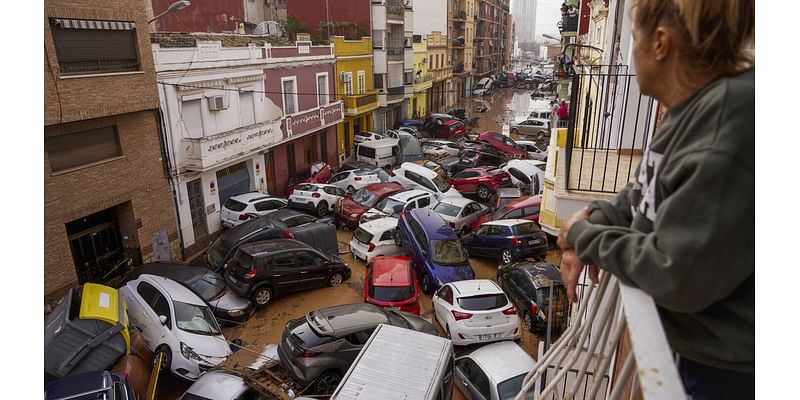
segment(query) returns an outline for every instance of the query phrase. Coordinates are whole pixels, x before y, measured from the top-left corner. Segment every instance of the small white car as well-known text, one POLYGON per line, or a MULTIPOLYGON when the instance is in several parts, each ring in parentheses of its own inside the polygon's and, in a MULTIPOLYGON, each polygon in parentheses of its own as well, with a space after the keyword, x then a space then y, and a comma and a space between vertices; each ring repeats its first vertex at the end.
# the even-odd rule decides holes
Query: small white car
POLYGON ((398 218, 389 217, 385 217, 363 223, 354 231, 353 236, 349 244, 351 252, 355 258, 363 260, 368 264, 374 256, 388 256, 399 255, 403 253, 402 249, 395 244, 393 234, 397 226, 398 218))
POLYGON ((228 373, 221 370, 214 370, 206 373, 190 386, 179 400, 209 399, 220 400, 233 400, 256 399, 261 398, 258 391, 248 386, 240 376, 228 373))
POLYGON ((516 143, 527 151, 530 159, 538 161, 546 161, 547 157, 547 151, 543 150, 533 141, 514 140, 516 143))
POLYGON ((289 207, 300 209, 314 210, 320 217, 325 216, 337 206, 346 195, 344 191, 338 187, 332 184, 304 183, 295 187, 288 200, 289 207))
POLYGON ((432 157, 437 158, 452 156, 457 156, 461 149, 457 143, 444 140, 428 140, 422 143, 423 153, 432 157))
POLYGON ((259 192, 248 192, 250 193, 238 194, 227 199, 221 208, 220 213, 222 226, 226 228, 231 228, 245 222, 250 219, 252 215, 262 216, 287 206, 287 201, 282 198, 272 197, 266 194, 259 192))
POLYGON ((470 231, 472 225, 480 216, 484 215, 488 212, 488 208, 473 200, 462 197, 449 197, 441 200, 432 210, 440 215, 456 233, 462 236, 470 231))
POLYGON ((515 308, 495 281, 484 279, 475 279, 448 283, 442 286, 432 297, 432 302, 436 319, 443 328, 454 345, 465 345, 477 343, 484 343, 503 340, 515 340, 520 338, 519 323, 515 308))
POLYGON ((389 175, 384 171, 378 168, 374 170, 362 169, 343 171, 335 174, 328 180, 328 184, 334 185, 348 193, 352 193, 359 189, 360 189, 369 184, 385 182, 389 179, 389 175))
POLYGON ((410 127, 402 127, 398 128, 398 131, 408 133, 417 138, 419 138, 419 132, 416 128, 412 127, 408 126, 410 127))
POLYGON ((411 189, 386 197, 364 213, 361 217, 360 223, 362 223, 384 217, 399 216, 403 211, 415 208, 429 208, 435 206, 438 202, 433 195, 429 192, 421 190, 411 189))
POLYGON ((373 132, 365 131, 354 134, 354 144, 362 143, 367 141, 384 139, 385 138, 381 135, 373 132))
POLYGON ((505 341, 485 345, 455 358, 455 385, 466 399, 502 400, 514 398, 520 391, 526 374, 535 367, 535 360, 523 349, 518 345, 512 342, 505 341))
POLYGON ((162 370, 170 370, 176 376, 190 380, 195 380, 206 371, 224 361, 231 353, 230 347, 225 339, 212 311, 202 299, 180 283, 164 277, 143 274, 128 282, 119 290, 127 304, 129 321, 141 331, 148 348, 154 353, 154 361, 159 353, 164 355, 161 366, 162 370))
POLYGON ((546 164, 542 161, 528 160, 511 160, 503 164, 499 167, 511 175, 512 183, 524 193, 529 193, 533 195, 542 194, 544 189, 544 169, 546 164))
POLYGON ((540 139, 550 136, 550 120, 535 118, 530 118, 519 122, 510 124, 510 134, 532 135, 540 139))
POLYGON ((410 189, 417 189, 426 191, 432 194, 438 200, 448 197, 462 197, 461 193, 451 186, 444 177, 425 167, 411 162, 405 162, 398 168, 393 171, 390 178, 390 181, 398 183, 405 188, 410 189))

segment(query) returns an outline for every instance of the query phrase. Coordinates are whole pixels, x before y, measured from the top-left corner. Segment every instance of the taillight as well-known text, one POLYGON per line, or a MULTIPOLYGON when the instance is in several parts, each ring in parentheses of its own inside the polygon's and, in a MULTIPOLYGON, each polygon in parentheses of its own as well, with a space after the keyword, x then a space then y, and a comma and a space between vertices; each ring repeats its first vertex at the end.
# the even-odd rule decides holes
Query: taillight
POLYGON ((455 229, 455 223, 451 222, 450 221, 449 226, 454 229, 455 229))
POLYGON ((374 243, 369 243, 368 252, 371 252, 376 249, 374 248, 376 247, 374 243))
POLYGON ((289 239, 293 239, 293 235, 289 229, 287 228, 285 228, 283 232, 283 234, 284 238, 289 239))
POLYGON ((312 194, 313 199, 314 198, 318 198, 321 197, 320 193, 316 192, 312 194))
POLYGON ((522 239, 518 238, 514 237, 516 238, 512 238, 512 243, 514 247, 522 247, 523 241, 522 239))
POLYGON ((255 277, 256 275, 256 271, 255 267, 251 267, 251 269, 247 271, 244 275, 244 278, 247 279, 251 279, 255 277))
POLYGON ((243 221, 249 219, 249 215, 244 213, 239 215, 238 219, 243 221))
POLYGON ((517 314, 516 310, 514 306, 511 306, 511 307, 505 310, 503 310, 503 314, 508 315, 515 315, 517 314))
POLYGON ((537 314, 538 310, 538 309, 537 305, 532 303, 530 306, 530 310, 533 315, 537 314))
POLYGON ((318 356, 318 355, 322 353, 309 350, 305 350, 298 356, 305 358, 318 356))
POLYGON ((460 311, 452 310, 451 312, 453 315, 456 321, 462 320, 465 319, 470 319, 473 315, 474 314, 461 312, 460 311))
POLYGON ((358 176, 354 177, 354 180, 356 181, 360 181, 363 179, 361 178, 363 177, 358 176))

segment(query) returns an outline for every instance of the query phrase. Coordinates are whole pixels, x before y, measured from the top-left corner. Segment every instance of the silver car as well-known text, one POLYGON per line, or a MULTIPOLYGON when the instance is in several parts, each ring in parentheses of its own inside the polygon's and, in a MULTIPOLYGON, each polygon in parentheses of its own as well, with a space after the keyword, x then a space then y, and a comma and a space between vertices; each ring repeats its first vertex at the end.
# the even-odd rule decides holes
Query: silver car
POLYGON ((510 124, 510 133, 513 134, 532 135, 540 139, 550 136, 550 120, 536 118, 532 118, 519 122, 510 124))
POLYGON ((472 224, 479 218, 488 212, 488 208, 477 202, 463 197, 449 197, 441 200, 432 210, 442 216, 442 217, 454 231, 461 236, 470 231, 472 224))
POLYGON ((213 370, 204 374, 195 382, 190 386, 180 399, 181 400, 207 399, 222 400, 258 399, 262 398, 256 390, 248 386, 241 377, 221 371, 213 370))
POLYGON ((478 348, 469 353, 456 358, 455 365, 456 380, 454 379, 457 389, 468 399, 502 400, 513 399, 520 391, 525 376, 535 365, 534 359, 518 345, 511 341, 503 341, 486 345, 478 348))

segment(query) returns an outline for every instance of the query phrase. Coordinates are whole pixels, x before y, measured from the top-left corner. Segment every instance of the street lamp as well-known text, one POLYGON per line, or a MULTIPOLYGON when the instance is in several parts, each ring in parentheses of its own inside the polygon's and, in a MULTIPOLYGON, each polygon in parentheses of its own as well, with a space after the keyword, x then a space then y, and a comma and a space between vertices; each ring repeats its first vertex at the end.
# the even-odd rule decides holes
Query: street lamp
POLYGON ((173 3, 169 6, 167 10, 156 16, 148 21, 148 25, 149 24, 165 15, 169 13, 174 13, 183 9, 191 5, 191 2, 187 0, 180 0, 173 3))
POLYGON ((559 41, 560 41, 560 39, 548 34, 542 34, 543 37, 554 40, 559 41))

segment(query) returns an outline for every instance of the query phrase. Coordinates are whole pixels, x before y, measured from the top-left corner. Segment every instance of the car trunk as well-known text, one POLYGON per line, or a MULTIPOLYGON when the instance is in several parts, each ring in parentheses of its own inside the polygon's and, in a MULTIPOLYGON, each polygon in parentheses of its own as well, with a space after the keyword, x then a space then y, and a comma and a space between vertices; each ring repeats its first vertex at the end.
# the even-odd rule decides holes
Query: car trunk
POLYGON ((505 295, 501 293, 495 294, 487 294, 458 298, 460 308, 473 316, 464 320, 464 324, 468 327, 488 327, 508 323, 514 314, 508 315, 504 314, 503 310, 508 308, 509 303, 505 295))

